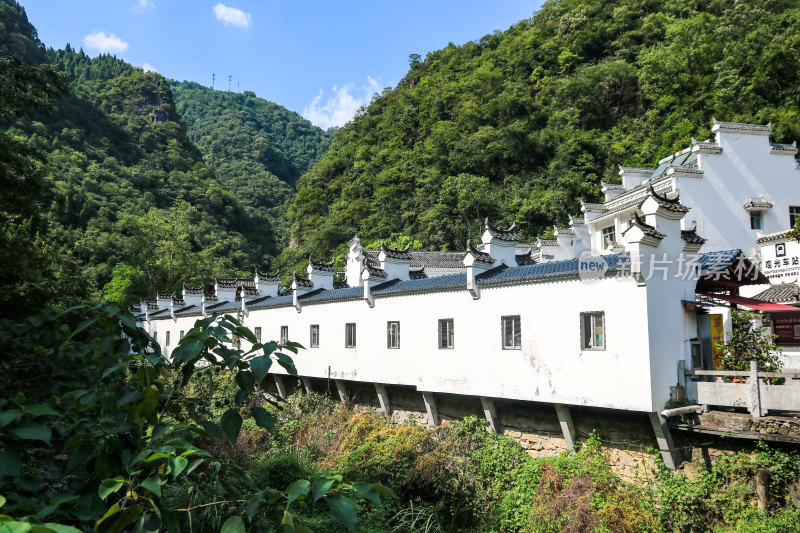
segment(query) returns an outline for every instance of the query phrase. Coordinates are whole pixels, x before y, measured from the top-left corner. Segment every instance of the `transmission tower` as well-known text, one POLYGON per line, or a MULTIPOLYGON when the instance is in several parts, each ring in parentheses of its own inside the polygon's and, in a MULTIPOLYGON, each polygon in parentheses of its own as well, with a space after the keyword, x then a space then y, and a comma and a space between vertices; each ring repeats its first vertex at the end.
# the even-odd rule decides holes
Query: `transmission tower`
POLYGON ((232 91, 231 90, 231 84, 232 76, 230 75, 228 75, 229 83, 228 92, 232 91))
POLYGON ((215 73, 212 73, 212 90, 214 89, 215 79, 215 73))

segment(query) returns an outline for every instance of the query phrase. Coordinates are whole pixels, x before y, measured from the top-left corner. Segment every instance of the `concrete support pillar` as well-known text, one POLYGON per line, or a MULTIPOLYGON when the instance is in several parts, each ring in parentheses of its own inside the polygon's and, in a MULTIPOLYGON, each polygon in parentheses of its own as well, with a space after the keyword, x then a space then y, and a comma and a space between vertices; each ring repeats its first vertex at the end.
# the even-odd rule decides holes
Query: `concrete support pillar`
POLYGON ((495 405, 492 399, 484 397, 481 397, 481 402, 485 417, 489 424, 489 428, 491 432, 496 433, 500 433, 499 421, 495 405))
POLYGON ((392 410, 387 391, 385 385, 377 383, 375 383, 375 387, 381 408, 387 415, 391 415, 392 410))
POLYGON ((311 382, 310 378, 305 377, 301 377, 301 380, 303 384, 305 391, 307 394, 312 392, 311 382))
POLYGON ((665 418, 655 411, 648 414, 656 436, 658 446, 665 464, 667 468, 674 471, 679 466, 680 461, 677 455, 677 451, 672 440, 668 425, 665 418))
POLYGON ((341 401, 343 402, 346 401, 348 394, 347 387, 344 381, 340 380, 335 380, 335 384, 341 401))
POLYGON ((433 427, 439 425, 439 414, 435 398, 433 392, 422 392, 423 399, 425 404, 428 422, 428 425, 433 427))
POLYGON ((288 392, 283 376, 277 374, 273 374, 273 378, 275 382, 279 396, 284 399, 288 398, 288 392))
POLYGON ((559 421, 560 426, 566 442, 567 449, 573 449, 577 441, 577 436, 571 413, 569 406, 561 404, 555 404, 556 413, 559 421))

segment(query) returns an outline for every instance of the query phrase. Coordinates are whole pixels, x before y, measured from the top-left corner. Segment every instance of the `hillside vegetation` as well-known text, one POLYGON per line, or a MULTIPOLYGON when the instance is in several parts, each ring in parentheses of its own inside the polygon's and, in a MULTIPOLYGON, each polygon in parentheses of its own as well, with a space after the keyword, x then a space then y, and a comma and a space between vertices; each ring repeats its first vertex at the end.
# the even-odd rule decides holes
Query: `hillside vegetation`
POLYGON ((279 247, 283 206, 292 195, 297 178, 316 160, 328 143, 328 135, 290 111, 249 94, 221 93, 189 83, 171 85, 161 74, 142 70, 107 54, 92 58, 68 45, 62 50, 45 49, 21 6, 12 0, 0 0, 0 52, 3 62, 0 119, 4 189, 0 246, 2 253, 0 308, 17 316, 51 302, 68 302, 87 297, 101 297, 124 303, 161 291, 167 293, 213 281, 214 276, 251 275, 255 267, 266 268, 279 247))
POLYGON ((374 239, 401 232, 433 248, 462 249, 467 238, 476 238, 486 215, 497 224, 516 222, 524 238, 534 237, 580 213, 579 200, 598 201, 601 181, 618 181, 617 164, 653 167, 658 159, 689 144, 691 137, 709 138, 712 119, 773 124, 773 142, 791 142, 800 137, 800 75, 796 65, 800 44, 800 5, 790 0, 769 0, 761 2, 708 0, 550 0, 530 19, 475 41, 410 58, 410 70, 395 89, 386 90, 350 123, 337 132, 330 149, 299 182, 297 195, 290 209, 296 243, 321 255, 340 253, 353 234, 374 239))

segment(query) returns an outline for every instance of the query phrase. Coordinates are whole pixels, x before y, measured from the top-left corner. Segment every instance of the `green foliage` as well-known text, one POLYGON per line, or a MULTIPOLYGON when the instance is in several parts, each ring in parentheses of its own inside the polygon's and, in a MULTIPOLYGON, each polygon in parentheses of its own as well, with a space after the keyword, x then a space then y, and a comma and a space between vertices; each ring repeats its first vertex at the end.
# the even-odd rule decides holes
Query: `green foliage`
MULTIPOLYGON (((216 315, 197 321, 178 343, 169 362, 161 357, 159 344, 135 324, 134 317, 110 303, 51 309, 18 322, 0 323, 0 456, 0 492, 3 496, 3 519, 38 525, 45 521, 114 532, 134 527, 137 531, 176 530, 183 514, 213 506, 225 506, 226 516, 222 531, 260 530, 268 519, 285 531, 307 531, 294 523, 293 511, 298 505, 325 500, 338 520, 352 531, 357 507, 351 496, 360 496, 376 505, 392 494, 381 486, 364 483, 344 483, 341 476, 320 474, 282 486, 258 485, 237 462, 212 454, 202 443, 232 446, 241 439, 243 423, 264 399, 262 378, 251 370, 252 360, 264 358, 293 370, 292 358, 276 349, 296 352, 299 344, 254 343, 248 351, 232 348, 234 335, 255 341, 255 336, 234 317, 216 315), (234 376, 235 392, 212 409, 211 398, 192 384, 221 373, 234 376), (170 486, 191 484, 185 508, 168 506, 170 486), (193 496, 193 486, 203 487, 203 495, 213 500, 198 503, 193 496)), ((275 423, 264 409, 254 422, 264 428, 275 423)))
POLYGON ((727 370, 749 371, 750 367, 750 361, 757 361, 759 370, 763 372, 779 372, 781 368, 780 351, 775 343, 776 335, 767 334, 761 327, 757 327, 753 322, 758 316, 753 312, 738 310, 731 310, 732 330, 728 338, 722 345, 723 352, 722 359, 722 367, 727 370))
POLYGON ((289 210, 298 244, 318 256, 333 256, 357 232, 363 240, 382 239, 397 231, 421 242, 426 248, 462 250, 466 240, 478 236, 484 216, 501 225, 515 221, 523 239, 530 239, 580 213, 580 200, 599 201, 600 181, 617 182, 619 164, 653 167, 660 158, 689 145, 690 138, 707 139, 712 118, 773 124, 775 142, 791 142, 800 136, 800 77, 794 63, 800 36, 800 7, 789 1, 745 2, 638 0, 630 2, 595 0, 548 1, 531 19, 464 45, 451 45, 422 57, 410 55, 409 71, 394 89, 384 91, 350 123, 337 131, 330 149, 298 183, 298 192, 289 210))

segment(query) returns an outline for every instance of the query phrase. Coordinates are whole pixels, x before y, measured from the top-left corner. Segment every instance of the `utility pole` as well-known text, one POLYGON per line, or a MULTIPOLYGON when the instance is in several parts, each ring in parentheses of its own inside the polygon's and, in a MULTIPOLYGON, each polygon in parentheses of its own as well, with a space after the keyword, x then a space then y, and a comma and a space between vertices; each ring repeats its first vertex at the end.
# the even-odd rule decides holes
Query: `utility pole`
POLYGON ((215 73, 212 73, 212 90, 214 89, 215 79, 215 73))
POLYGON ((231 90, 231 84, 232 76, 230 75, 228 75, 229 83, 228 92, 232 91, 231 90))

